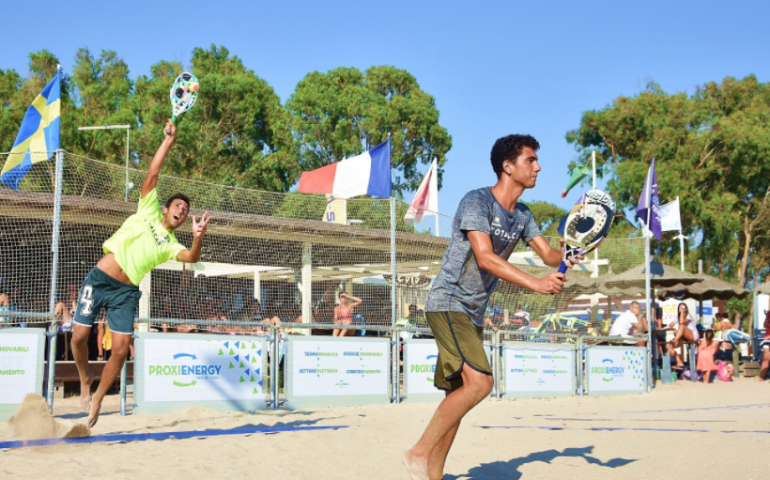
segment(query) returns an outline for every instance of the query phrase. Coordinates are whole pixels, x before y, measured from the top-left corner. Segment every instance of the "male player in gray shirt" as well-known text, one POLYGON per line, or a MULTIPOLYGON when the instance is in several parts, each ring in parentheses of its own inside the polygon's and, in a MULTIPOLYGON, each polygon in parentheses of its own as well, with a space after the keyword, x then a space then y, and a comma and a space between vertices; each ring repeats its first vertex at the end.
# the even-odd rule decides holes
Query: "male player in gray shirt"
MULTIPOLYGON (((436 387, 446 391, 446 395, 417 444, 403 455, 403 461, 412 480, 441 479, 446 458, 462 419, 473 407, 490 394, 493 384, 492 372, 483 346, 483 320, 488 301, 499 279, 536 292, 546 294, 561 294, 566 277, 556 272, 539 279, 522 272, 506 261, 519 240, 523 239, 548 266, 559 267, 564 255, 564 241, 560 250, 551 247, 542 235, 529 209, 518 201, 525 189, 534 188, 540 168, 536 152, 539 148, 538 140, 528 135, 510 135, 496 140, 491 153, 491 164, 499 180, 494 186, 471 191, 461 200, 454 218, 452 236, 439 273, 434 281, 426 303, 426 318, 435 336, 439 352, 434 383, 436 387)), ((570 268, 579 261, 571 257, 567 264, 570 268)))

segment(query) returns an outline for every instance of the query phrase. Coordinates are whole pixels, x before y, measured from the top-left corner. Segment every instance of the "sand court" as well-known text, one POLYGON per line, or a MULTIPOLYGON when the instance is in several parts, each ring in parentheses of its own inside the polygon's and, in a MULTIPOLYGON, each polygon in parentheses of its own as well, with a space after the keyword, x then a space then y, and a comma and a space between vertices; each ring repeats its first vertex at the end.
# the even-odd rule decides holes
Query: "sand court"
MULTIPOLYGON (((766 459, 770 430, 770 384, 742 378, 731 383, 699 384, 681 381, 671 386, 660 385, 650 394, 626 396, 484 401, 466 417, 447 462, 445 479, 458 480, 504 479, 643 479, 659 477, 722 479, 767 479, 766 459)), ((5 449, 0 451, 0 476, 10 478, 40 478, 42 473, 55 478, 126 478, 138 475, 148 479, 193 478, 243 479, 246 471, 249 478, 332 479, 407 479, 399 456, 416 441, 436 407, 435 403, 409 404, 225 413, 198 406, 174 413, 120 417, 118 396, 107 397, 103 414, 91 436, 155 434, 163 440, 105 442, 5 449), (197 432, 193 438, 170 437, 173 432, 197 432), (332 427, 318 430, 295 430, 299 427, 332 427)), ((54 422, 62 425, 57 432, 86 420, 79 408, 76 396, 56 403, 54 422)), ((18 441, 18 430, 10 423, 1 423, 0 442, 18 441)))

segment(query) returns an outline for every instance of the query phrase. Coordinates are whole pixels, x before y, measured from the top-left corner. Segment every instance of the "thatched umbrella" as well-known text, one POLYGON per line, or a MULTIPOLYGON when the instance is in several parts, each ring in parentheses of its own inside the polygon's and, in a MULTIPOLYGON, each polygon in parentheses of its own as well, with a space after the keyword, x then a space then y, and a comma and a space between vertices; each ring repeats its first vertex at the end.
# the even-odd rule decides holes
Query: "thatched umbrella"
POLYGON ((738 285, 735 285, 704 273, 699 273, 695 275, 703 280, 693 284, 684 284, 682 283, 668 287, 658 289, 659 291, 670 292, 683 292, 703 300, 718 299, 725 300, 733 298, 744 298, 750 294, 748 290, 738 285))
POLYGON ((770 295, 770 282, 768 282, 763 284, 757 289, 757 293, 770 295))
MULTIPOLYGON (((645 289, 646 273, 646 264, 642 264, 634 268, 620 274, 607 276, 602 280, 599 291, 603 293, 612 295, 623 294, 633 294, 644 293, 645 289)), ((690 285, 704 281, 701 277, 655 261, 650 263, 651 283, 656 288, 665 288, 677 285, 690 285)))

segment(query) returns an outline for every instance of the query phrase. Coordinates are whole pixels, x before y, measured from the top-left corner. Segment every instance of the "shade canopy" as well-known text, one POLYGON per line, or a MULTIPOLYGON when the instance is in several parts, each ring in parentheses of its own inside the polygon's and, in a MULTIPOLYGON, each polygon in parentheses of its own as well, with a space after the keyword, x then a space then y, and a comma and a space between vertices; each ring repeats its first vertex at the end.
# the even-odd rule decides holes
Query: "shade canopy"
MULTIPOLYGON (((602 280, 600 287, 600 292, 614 295, 621 294, 635 294, 644 293, 647 269, 647 264, 642 264, 618 275, 605 276, 602 280)), ((650 264, 651 284, 657 288, 665 288, 677 285, 691 285, 704 281, 698 276, 678 269, 653 260, 650 264)))
POLYGON ((704 273, 700 273, 695 275, 703 280, 701 282, 690 284, 685 284, 681 283, 661 290, 671 293, 676 292, 683 292, 692 296, 697 297, 703 300, 717 299, 726 300, 733 298, 744 298, 751 293, 741 286, 724 281, 716 277, 704 273))

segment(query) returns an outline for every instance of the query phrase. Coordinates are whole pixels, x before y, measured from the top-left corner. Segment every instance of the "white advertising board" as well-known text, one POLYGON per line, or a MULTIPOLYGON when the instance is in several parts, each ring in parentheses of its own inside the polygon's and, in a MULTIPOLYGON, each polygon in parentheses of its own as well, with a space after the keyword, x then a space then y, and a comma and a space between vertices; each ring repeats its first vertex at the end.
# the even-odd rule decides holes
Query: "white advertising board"
POLYGON ((521 397, 570 395, 575 393, 575 350, 569 346, 555 345, 509 344, 505 343, 503 350, 505 392, 506 396, 521 397))
POLYGON ((646 391, 646 370, 647 366, 646 351, 645 347, 603 346, 597 346, 586 349, 586 370, 587 390, 588 394, 618 392, 623 393, 642 392, 646 391))
POLYGON ((713 310, 713 300, 705 300, 702 302, 703 308, 702 312, 699 304, 696 307, 696 313, 697 311, 696 319, 701 318, 702 324, 707 326, 712 325, 714 321, 713 310))
POLYGON ((240 336, 182 334, 139 333, 135 374, 138 393, 137 398, 138 410, 143 414, 152 403, 156 406, 148 409, 153 411, 183 408, 192 405, 199 405, 230 410, 250 410, 265 407, 265 394, 263 388, 263 380, 265 365, 266 343, 262 338, 240 336), (176 408, 156 404, 175 404, 176 408))
POLYGON ((299 337, 295 336, 288 338, 286 352, 287 405, 291 408, 301 405, 353 405, 371 403, 387 403, 389 399, 389 392, 390 340, 386 338, 337 338, 299 337))
POLYGON ((7 328, 0 331, 0 421, 5 420, 11 416, 26 394, 31 393, 42 394, 44 330, 36 329, 7 328))
POLYGON ((434 381, 438 351, 435 340, 408 340, 404 345, 404 362, 403 366, 405 394, 407 401, 426 400, 440 400, 446 395, 434 386, 434 381))

